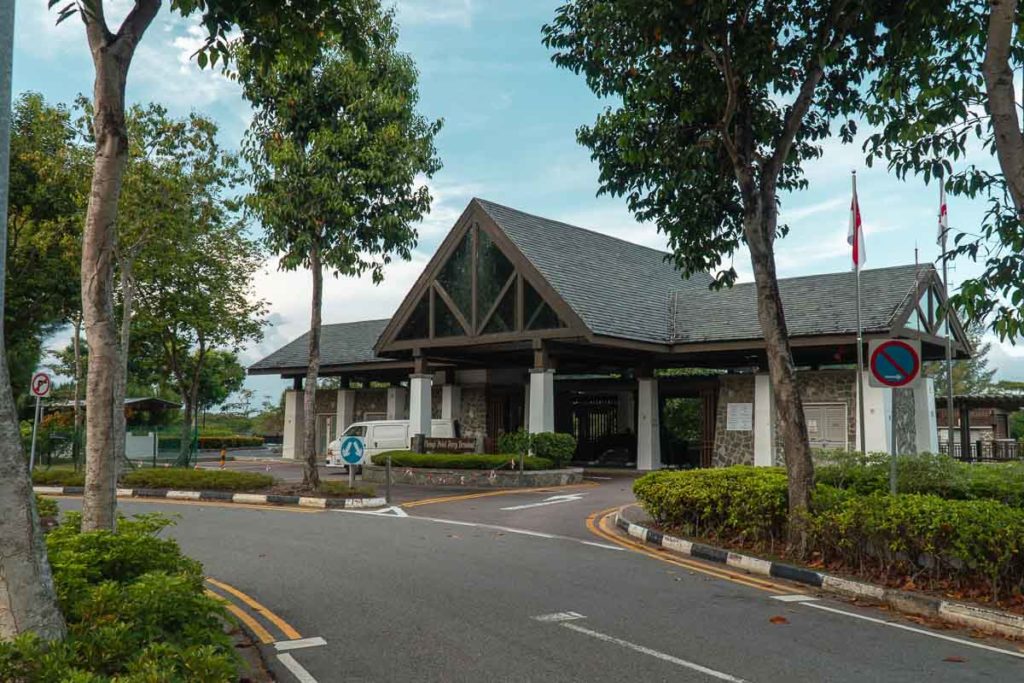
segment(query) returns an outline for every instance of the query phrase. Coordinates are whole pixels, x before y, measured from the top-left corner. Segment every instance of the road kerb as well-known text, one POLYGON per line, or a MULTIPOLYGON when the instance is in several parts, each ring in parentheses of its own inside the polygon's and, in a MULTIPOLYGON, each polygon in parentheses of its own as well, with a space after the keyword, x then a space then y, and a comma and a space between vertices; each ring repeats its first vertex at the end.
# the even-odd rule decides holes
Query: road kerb
POLYGON ((797 566, 765 560, 676 538, 628 520, 619 508, 614 517, 614 525, 630 536, 640 539, 645 543, 663 548, 677 554, 719 563, 747 571, 751 574, 781 579, 810 586, 847 597, 866 598, 880 602, 900 611, 939 619, 958 626, 972 628, 1015 639, 1024 639, 1024 616, 980 606, 948 601, 930 596, 914 594, 835 576, 797 566))
MULTIPOLYGON (((384 497, 361 498, 332 498, 309 496, 239 493, 220 491, 190 491, 140 488, 132 489, 117 488, 117 498, 132 498, 163 499, 178 502, 213 502, 268 506, 331 509, 356 508, 360 509, 385 507, 387 503, 384 497)), ((84 494, 84 487, 33 486, 34 492, 41 495, 60 496, 78 496, 84 494)))

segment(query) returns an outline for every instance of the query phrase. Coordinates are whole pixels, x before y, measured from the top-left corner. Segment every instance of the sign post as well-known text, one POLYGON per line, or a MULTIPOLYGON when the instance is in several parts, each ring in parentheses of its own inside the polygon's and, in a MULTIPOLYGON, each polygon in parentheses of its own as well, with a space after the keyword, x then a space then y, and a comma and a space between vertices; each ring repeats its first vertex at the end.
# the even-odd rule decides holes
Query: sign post
POLYGON ((41 400, 49 395, 52 387, 52 382, 50 376, 44 372, 36 372, 32 377, 30 387, 31 394, 36 398, 35 406, 31 445, 29 466, 30 472, 34 469, 36 446, 38 427, 41 417, 41 400))
POLYGON ((362 437, 354 436, 348 436, 339 443, 339 451, 343 461, 348 465, 348 476, 350 488, 355 485, 355 466, 363 463, 365 454, 365 444, 362 437))
MULTIPOLYGON (((890 339, 871 341, 869 348, 870 386, 894 389, 903 388, 913 388, 919 383, 921 368, 921 348, 919 340, 905 340, 890 339)), ((894 495, 897 491, 897 443, 895 397, 893 392, 890 414, 890 493, 894 495)))

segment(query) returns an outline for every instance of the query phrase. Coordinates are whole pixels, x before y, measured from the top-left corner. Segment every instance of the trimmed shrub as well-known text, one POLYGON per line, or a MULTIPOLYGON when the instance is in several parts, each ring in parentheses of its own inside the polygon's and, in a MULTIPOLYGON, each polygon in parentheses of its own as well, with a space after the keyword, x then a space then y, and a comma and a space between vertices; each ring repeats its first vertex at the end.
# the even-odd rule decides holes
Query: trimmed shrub
POLYGON ((202 568, 198 563, 182 555, 175 541, 155 537, 170 521, 157 515, 143 515, 131 520, 121 518, 116 534, 106 531, 80 533, 81 514, 69 511, 64 522, 46 537, 59 603, 68 625, 67 639, 47 645, 33 634, 25 634, 12 641, 0 642, 0 680, 53 682, 76 681, 95 683, 114 680, 126 682, 203 680, 218 683, 238 680, 238 660, 221 624, 226 614, 220 603, 204 595, 202 568))
MULTIPOLYGON (((418 454, 403 450, 377 454, 371 457, 372 464, 382 466, 386 464, 387 456, 391 455, 393 467, 444 469, 503 469, 514 470, 519 468, 519 455, 443 454, 418 454)), ((546 458, 532 456, 524 458, 524 470, 544 470, 553 468, 554 463, 546 458)))
POLYGON ((42 497, 36 494, 35 499, 37 511, 40 518, 55 518, 59 516, 59 507, 56 501, 52 499, 42 497))
POLYGON ((124 487, 135 488, 234 491, 251 491, 267 488, 275 482, 274 478, 265 474, 224 470, 171 468, 147 468, 134 470, 123 475, 121 481, 124 487))
POLYGON ((498 449, 503 453, 511 453, 520 454, 532 451, 535 456, 552 460, 559 469, 570 462, 576 450, 576 439, 571 435, 566 433, 546 432, 535 434, 531 434, 523 430, 501 434, 498 439, 498 449))
POLYGON ((55 467, 51 469, 35 469, 32 473, 32 480, 33 484, 43 486, 84 486, 85 470, 76 472, 72 469, 65 467, 55 467))
MULTIPOLYGON (((223 448, 245 448, 263 446, 263 437, 242 435, 200 435, 198 439, 199 450, 219 450, 223 448)), ((175 450, 180 448, 181 441, 180 436, 167 436, 161 435, 158 440, 162 450, 175 450)))

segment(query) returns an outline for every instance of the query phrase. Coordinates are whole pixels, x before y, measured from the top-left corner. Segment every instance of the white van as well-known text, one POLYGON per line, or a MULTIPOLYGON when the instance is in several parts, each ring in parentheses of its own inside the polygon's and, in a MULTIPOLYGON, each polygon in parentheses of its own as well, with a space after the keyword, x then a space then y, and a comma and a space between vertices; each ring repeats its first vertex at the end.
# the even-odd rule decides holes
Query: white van
MULTIPOLYGON (((352 423, 340 437, 327 445, 326 466, 347 468, 347 464, 341 459, 340 444, 343 439, 350 436, 362 437, 365 447, 365 455, 364 460, 368 462, 373 455, 392 450, 404 450, 411 447, 410 420, 386 420, 352 423)), ((452 438, 454 434, 452 420, 431 420, 431 437, 452 438)))

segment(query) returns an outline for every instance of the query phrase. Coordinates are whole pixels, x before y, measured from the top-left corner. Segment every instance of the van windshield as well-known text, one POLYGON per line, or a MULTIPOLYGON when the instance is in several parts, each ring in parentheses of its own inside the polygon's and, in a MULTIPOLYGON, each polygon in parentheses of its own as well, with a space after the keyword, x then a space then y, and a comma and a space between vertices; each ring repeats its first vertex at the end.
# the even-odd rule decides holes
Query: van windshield
POLYGON ((353 425, 344 432, 343 436, 348 436, 365 437, 366 433, 366 426, 362 425, 353 425))

